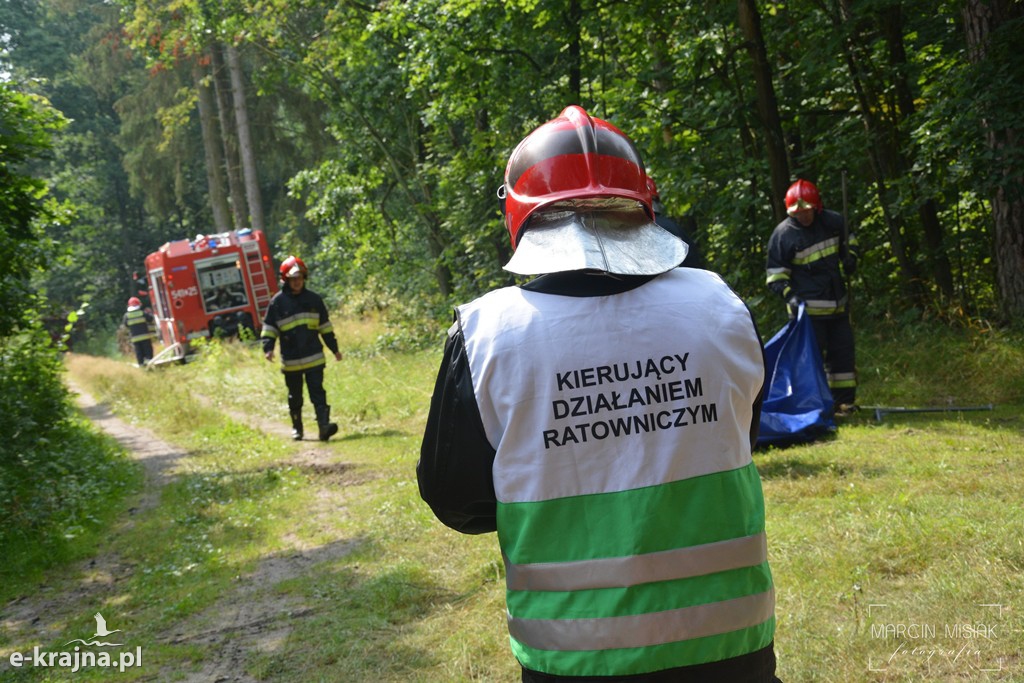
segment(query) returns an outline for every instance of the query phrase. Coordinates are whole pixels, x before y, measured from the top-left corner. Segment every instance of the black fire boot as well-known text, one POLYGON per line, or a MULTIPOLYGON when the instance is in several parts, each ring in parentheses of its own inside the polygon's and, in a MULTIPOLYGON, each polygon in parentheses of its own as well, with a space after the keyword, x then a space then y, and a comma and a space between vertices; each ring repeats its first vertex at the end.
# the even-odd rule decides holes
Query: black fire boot
POLYGON ((304 433, 301 412, 294 412, 290 414, 292 426, 293 427, 292 436, 293 440, 299 441, 303 439, 304 433))
POLYGON ((330 410, 330 406, 323 406, 316 406, 315 409, 319 431, 319 439, 326 442, 332 436, 338 432, 338 425, 329 421, 330 410))

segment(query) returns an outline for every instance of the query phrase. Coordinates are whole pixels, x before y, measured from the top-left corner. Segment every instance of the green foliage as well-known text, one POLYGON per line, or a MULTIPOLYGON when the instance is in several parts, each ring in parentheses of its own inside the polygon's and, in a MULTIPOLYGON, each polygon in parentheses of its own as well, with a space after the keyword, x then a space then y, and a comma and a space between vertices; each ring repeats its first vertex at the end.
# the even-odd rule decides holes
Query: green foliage
POLYGON ((47 196, 48 189, 45 182, 31 173, 31 165, 50 150, 52 134, 65 124, 63 117, 42 98, 17 91, 9 81, 0 83, 0 251, 4 256, 0 261, 0 340, 28 322, 37 303, 31 278, 46 266, 54 250, 42 231, 46 223, 60 221, 63 208, 47 196))
MULTIPOLYGON (((43 329, 37 328, 0 340, 0 414, 5 415, 0 430, 0 553, 5 559, 0 568, 0 585, 5 588, 30 580, 47 567, 87 551, 102 527, 119 509, 117 502, 137 480, 133 469, 125 464, 123 454, 95 433, 71 411, 69 394, 62 381, 60 359, 43 329)), ((8 596, 0 590, 0 602, 8 596)))
MULTIPOLYGON (((71 0, 30 0, 0 9, 10 32, 8 58, 20 76, 47 78, 36 86, 75 122, 61 138, 50 172, 60 197, 75 201, 79 213, 70 229, 49 232, 66 253, 42 283, 60 316, 88 297, 97 326, 114 318, 144 255, 166 240, 209 231, 211 213, 195 103, 197 81, 210 83, 209 46, 232 43, 242 57, 270 234, 277 254, 299 251, 317 263, 321 289, 339 304, 349 296, 386 301, 426 298, 435 309, 514 281, 502 268, 511 251, 494 198, 508 153, 531 129, 574 102, 621 127, 636 141, 672 215, 690 217, 707 260, 767 320, 778 306, 765 300, 763 247, 777 219, 777 159, 769 160, 765 106, 734 5, 719 3, 482 2, 478 0, 408 0, 378 4, 297 2, 147 3, 124 0, 121 7, 71 0)), ((983 61, 969 60, 959 4, 913 1, 839 4, 801 1, 758 4, 789 175, 817 181, 830 208, 845 209, 865 253, 856 285, 872 316, 934 311, 990 318, 998 305, 990 199, 997 190, 1015 191, 1024 159, 1011 133, 1022 125, 1018 13, 997 27, 983 61), (995 148, 985 134, 1005 136, 995 148)))

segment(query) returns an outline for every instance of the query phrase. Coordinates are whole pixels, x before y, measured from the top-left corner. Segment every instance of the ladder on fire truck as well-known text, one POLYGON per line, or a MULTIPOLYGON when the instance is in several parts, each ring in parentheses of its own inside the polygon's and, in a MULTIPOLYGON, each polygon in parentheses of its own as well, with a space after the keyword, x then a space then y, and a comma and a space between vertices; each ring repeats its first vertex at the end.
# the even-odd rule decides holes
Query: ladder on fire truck
POLYGON ((262 261, 259 242, 254 241, 242 243, 246 267, 260 321, 265 317, 272 294, 266 273, 266 269, 262 261))

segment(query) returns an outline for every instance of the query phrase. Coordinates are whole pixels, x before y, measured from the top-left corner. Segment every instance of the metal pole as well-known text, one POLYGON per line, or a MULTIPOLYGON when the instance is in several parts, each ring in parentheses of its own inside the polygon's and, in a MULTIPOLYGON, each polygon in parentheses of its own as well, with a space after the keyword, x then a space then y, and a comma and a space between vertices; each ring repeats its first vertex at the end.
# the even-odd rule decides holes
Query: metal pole
POLYGON ((877 422, 881 422, 885 414, 917 413, 950 412, 989 411, 995 409, 993 404, 976 406, 964 406, 930 407, 917 408, 899 407, 869 406, 862 408, 865 410, 873 410, 877 422))

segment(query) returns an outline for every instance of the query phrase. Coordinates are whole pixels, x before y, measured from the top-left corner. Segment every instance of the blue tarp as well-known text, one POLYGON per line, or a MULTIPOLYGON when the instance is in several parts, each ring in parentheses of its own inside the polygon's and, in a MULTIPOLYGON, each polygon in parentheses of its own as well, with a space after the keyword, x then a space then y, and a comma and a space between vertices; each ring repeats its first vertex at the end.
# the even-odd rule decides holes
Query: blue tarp
POLYGON ((767 390, 761 414, 757 446, 776 445, 812 441, 834 431, 836 427, 833 417, 834 406, 811 321, 801 304, 796 318, 791 320, 765 345, 767 390))

